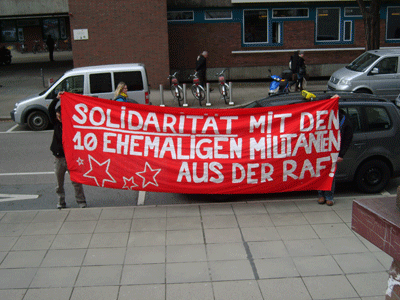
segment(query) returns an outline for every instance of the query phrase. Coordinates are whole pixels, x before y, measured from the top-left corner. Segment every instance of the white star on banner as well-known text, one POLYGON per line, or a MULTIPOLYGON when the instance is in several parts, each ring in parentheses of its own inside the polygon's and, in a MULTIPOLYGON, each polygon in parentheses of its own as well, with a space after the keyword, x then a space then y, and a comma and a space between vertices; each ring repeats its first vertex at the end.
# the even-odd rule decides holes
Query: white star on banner
POLYGON ((102 163, 100 163, 95 159, 91 156, 89 155, 90 170, 82 176, 89 178, 93 178, 98 186, 104 187, 104 183, 107 181, 114 183, 116 183, 115 179, 112 177, 108 170, 109 168, 110 163, 110 159, 107 160, 102 163), (97 175, 96 176, 90 175, 88 175, 92 172, 97 173, 97 175), (101 179, 101 185, 99 184, 97 176, 98 177, 101 179), (94 167, 92 163, 92 162, 95 162, 94 167), (103 176, 106 175, 108 176, 103 176))
POLYGON ((84 164, 84 160, 79 157, 77 161, 78 165, 80 166, 84 164))
POLYGON ((143 186, 141 187, 145 188, 148 184, 152 184, 156 186, 158 186, 158 184, 155 178, 161 170, 162 169, 155 169, 153 170, 148 163, 149 162, 146 162, 144 171, 135 173, 140 177, 143 178, 143 186), (147 183, 146 181, 147 178, 147 183))
POLYGON ((123 189, 127 189, 132 190, 133 188, 139 186, 134 182, 134 178, 132 175, 132 177, 128 179, 129 178, 123 177, 124 183, 123 189))

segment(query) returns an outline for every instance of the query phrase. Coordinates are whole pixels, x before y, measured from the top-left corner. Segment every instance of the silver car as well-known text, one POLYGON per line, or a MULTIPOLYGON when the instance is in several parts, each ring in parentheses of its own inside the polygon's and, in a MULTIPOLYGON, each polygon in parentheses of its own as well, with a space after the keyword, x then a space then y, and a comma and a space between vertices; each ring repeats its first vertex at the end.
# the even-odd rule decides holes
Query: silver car
POLYGON ((342 91, 374 94, 378 96, 383 97, 389 100, 394 100, 400 92, 400 75, 399 71, 400 55, 400 48, 392 48, 394 49, 374 50, 368 51, 364 53, 344 68, 342 68, 333 73, 328 83, 328 89, 334 91, 342 91))

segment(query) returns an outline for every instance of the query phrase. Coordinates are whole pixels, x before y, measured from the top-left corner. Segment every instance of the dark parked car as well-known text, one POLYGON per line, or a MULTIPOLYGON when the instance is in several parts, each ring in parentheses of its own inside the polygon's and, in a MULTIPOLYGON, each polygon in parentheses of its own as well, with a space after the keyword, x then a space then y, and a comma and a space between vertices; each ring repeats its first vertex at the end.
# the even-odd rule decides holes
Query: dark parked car
MULTIPOLYGON (((326 92, 324 93, 316 93, 317 99, 324 97, 328 98, 337 93, 340 97, 339 104, 340 108, 344 109, 352 121, 354 134, 352 144, 344 157, 344 161, 338 165, 337 173, 336 177, 337 181, 342 181, 349 182, 354 181, 359 190, 369 193, 377 193, 384 189, 389 182, 390 178, 400 176, 400 113, 398 108, 390 101, 369 94, 326 92)), ((288 94, 284 95, 278 95, 255 101, 239 106, 243 108, 276 106, 283 105, 288 105, 307 101, 298 94, 288 94)))

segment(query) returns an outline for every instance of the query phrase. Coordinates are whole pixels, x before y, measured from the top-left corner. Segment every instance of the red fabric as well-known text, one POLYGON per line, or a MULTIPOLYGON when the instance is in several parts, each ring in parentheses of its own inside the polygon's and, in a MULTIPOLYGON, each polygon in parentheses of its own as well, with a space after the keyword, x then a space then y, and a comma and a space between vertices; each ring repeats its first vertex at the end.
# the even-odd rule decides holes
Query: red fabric
POLYGON ((72 181, 108 188, 141 190, 157 192, 208 194, 226 194, 271 193, 308 190, 330 190, 340 143, 340 137, 338 119, 338 98, 276 107, 237 109, 202 109, 162 107, 118 102, 68 93, 64 93, 61 97, 64 148, 72 181))

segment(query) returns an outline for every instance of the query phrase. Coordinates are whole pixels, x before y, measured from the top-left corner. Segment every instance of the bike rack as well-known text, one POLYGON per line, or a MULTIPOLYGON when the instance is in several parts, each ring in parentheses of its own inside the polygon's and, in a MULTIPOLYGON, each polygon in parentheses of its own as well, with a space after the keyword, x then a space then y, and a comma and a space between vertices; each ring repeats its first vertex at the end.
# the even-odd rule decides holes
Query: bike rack
POLYGON ((232 100, 232 82, 229 82, 229 98, 230 102, 229 100, 229 105, 233 106, 234 104, 234 102, 232 100))
POLYGON ((163 86, 164 85, 160 84, 160 99, 161 103, 160 105, 161 107, 165 107, 164 100, 163 90, 163 86))
POLYGON ((184 95, 183 103, 183 107, 188 107, 186 96, 186 83, 184 83, 183 86, 183 97, 184 95))
POLYGON ((210 83, 206 83, 206 106, 211 106, 210 99, 210 83))

